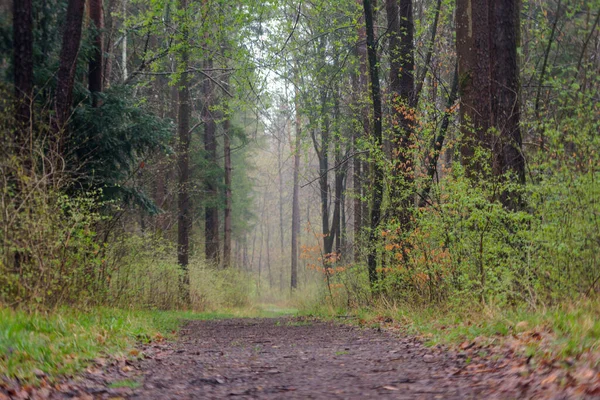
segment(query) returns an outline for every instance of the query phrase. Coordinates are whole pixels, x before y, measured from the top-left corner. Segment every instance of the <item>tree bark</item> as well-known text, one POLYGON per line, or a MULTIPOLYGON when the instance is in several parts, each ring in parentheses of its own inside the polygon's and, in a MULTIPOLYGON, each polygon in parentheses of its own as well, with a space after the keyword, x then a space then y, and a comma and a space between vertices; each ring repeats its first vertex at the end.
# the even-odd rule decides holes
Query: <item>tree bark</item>
POLYGON ((413 143, 412 136, 415 103, 414 74, 414 58, 412 0, 402 0, 398 8, 398 0, 386 0, 386 11, 388 22, 390 61, 390 88, 392 99, 391 113, 393 137, 391 141, 392 145, 393 173, 395 180, 390 194, 392 210, 391 214, 399 219, 403 232, 407 232, 410 219, 410 209, 413 202, 412 189, 414 178, 414 166, 411 152, 413 143))
POLYGON ((489 21, 489 0, 457 0, 457 14, 456 39, 459 80, 459 91, 461 98, 461 104, 460 111, 462 138, 460 145, 461 161, 468 176, 472 178, 483 169, 473 157, 477 146, 490 150, 488 132, 490 128, 491 112, 490 52, 489 21))
POLYGON ((292 214, 291 250, 291 290, 297 289, 298 281, 297 277, 298 273, 298 239, 300 232, 300 218, 299 195, 299 179, 300 157, 301 133, 301 118, 299 110, 298 91, 296 87, 295 98, 295 140, 293 150, 294 157, 293 176, 292 214))
MULTIPOLYGON (((207 198, 207 204, 205 208, 205 252, 206 260, 215 264, 219 263, 219 223, 217 202, 218 200, 218 192, 216 183, 214 177, 210 177, 206 180, 207 198)), ((216 134, 216 123, 213 113, 211 109, 214 104, 214 86, 211 80, 206 78, 203 83, 204 104, 202 108, 202 118, 204 122, 204 144, 205 152, 209 165, 213 168, 217 165, 216 154, 217 149, 216 134)), ((205 63, 206 70, 211 70, 213 66, 213 61, 209 58, 205 63)))
MULTIPOLYGON (((525 162, 522 151, 522 138, 520 128, 520 96, 519 69, 517 51, 520 36, 519 32, 520 28, 520 0, 491 1, 490 20, 491 26, 490 33, 492 38, 491 45, 491 66, 492 80, 491 84, 492 124, 498 131, 499 137, 494 143, 493 154, 494 154, 493 167, 494 175, 499 176, 508 172, 512 173, 520 184, 525 184, 525 162)), ((516 206, 513 201, 507 198, 501 199, 505 205, 516 206)))
MULTIPOLYGON (((188 270, 189 258, 189 233, 191 229, 192 222, 191 217, 191 205, 189 193, 190 180, 189 159, 189 151, 191 139, 190 126, 190 118, 191 110, 189 88, 189 74, 184 72, 181 76, 181 81, 177 83, 178 88, 178 135, 179 139, 178 148, 178 168, 179 172, 178 187, 178 262, 182 269, 182 278, 183 290, 182 294, 185 294, 185 301, 189 300, 189 292, 186 286, 189 284, 189 274, 188 270)), ((188 70, 189 56, 187 48, 187 39, 189 34, 186 20, 184 20, 180 28, 183 35, 183 44, 180 61, 181 65, 180 69, 184 71, 188 70)), ((187 6, 187 0, 179 0, 179 9, 185 13, 187 6)))
MULTIPOLYGON (((466 0, 457 0, 457 51, 461 105, 460 109, 463 139, 461 145, 462 162, 469 177, 473 177, 484 169, 480 164, 483 160, 474 160, 475 148, 480 146, 491 152, 491 167, 492 175, 498 177, 508 172, 513 173, 521 184, 525 181, 525 161, 521 150, 522 142, 519 124, 519 76, 517 50, 519 39, 519 0, 478 1, 466 0)), ((501 199, 506 206, 514 206, 504 193, 501 199)))
POLYGON ((224 227, 223 261, 223 267, 228 269, 231 265, 231 253, 232 231, 232 221, 231 217, 232 207, 232 191, 231 178, 232 174, 231 155, 231 133, 229 116, 226 110, 225 119, 223 123, 224 131, 224 146, 225 194, 224 227))
POLYGON ((88 81, 89 89, 92 95, 92 103, 95 108, 99 105, 99 100, 96 94, 102 92, 103 88, 103 57, 104 53, 103 40, 104 21, 102 0, 88 0, 88 14, 90 19, 94 25, 94 33, 93 42, 94 48, 92 56, 89 62, 89 70, 88 81))
MULTIPOLYGON (((65 24, 59 61, 59 69, 57 75, 57 84, 55 98, 55 119, 54 128, 57 134, 64 128, 69 117, 72 101, 72 95, 82 30, 82 22, 85 5, 85 0, 69 0, 68 4, 65 24)), ((62 148, 62 135, 58 140, 58 148, 56 149, 60 155, 62 148)))
MULTIPOLYGON (((371 85, 371 93, 373 104, 373 117, 374 121, 373 138, 374 146, 379 150, 382 144, 382 108, 378 61, 374 32, 373 11, 371 0, 363 0, 367 38, 367 47, 371 85)), ((383 196, 383 171, 376 159, 373 166, 373 188, 372 192, 373 198, 370 220, 370 247, 368 257, 368 272, 371 284, 378 280, 376 268, 377 267, 375 243, 381 215, 381 207, 383 196)))
POLYGON ((14 86, 16 106, 17 136, 17 142, 19 146, 22 146, 22 150, 28 149, 30 126, 32 122, 33 84, 33 25, 32 0, 13 0, 13 28, 14 86))

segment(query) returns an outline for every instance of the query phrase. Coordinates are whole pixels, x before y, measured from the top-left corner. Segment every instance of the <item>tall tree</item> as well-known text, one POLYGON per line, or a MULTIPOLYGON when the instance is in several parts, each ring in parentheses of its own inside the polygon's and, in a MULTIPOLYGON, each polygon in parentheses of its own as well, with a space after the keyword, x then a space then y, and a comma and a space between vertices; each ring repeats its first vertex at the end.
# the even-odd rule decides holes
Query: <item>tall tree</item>
POLYGON ((392 97, 391 116, 392 120, 393 172, 396 179, 392 189, 391 198, 394 216, 398 216, 403 228, 408 225, 410 218, 409 209, 412 203, 412 192, 411 187, 414 180, 414 169, 412 157, 412 127, 414 116, 415 99, 414 58, 412 0, 401 0, 398 7, 398 0, 386 0, 386 10, 388 25, 390 61, 390 89, 392 97))
MULTIPOLYGON (((373 8, 371 0, 363 0, 367 41, 367 48, 371 86, 371 94, 373 105, 373 116, 374 126, 372 138, 376 152, 380 150, 382 143, 382 107, 378 60, 374 31, 373 8)), ((370 282, 373 283, 377 280, 377 268, 376 251, 374 245, 381 216, 381 207, 383 196, 383 170, 378 160, 375 160, 373 167, 373 183, 372 196, 373 196, 370 219, 370 243, 371 247, 368 256, 368 271, 370 282)))
POLYGON ((298 272, 298 238, 300 234, 300 217, 299 194, 299 180, 300 158, 301 132, 301 117, 299 109, 298 95, 298 90, 296 87, 294 100, 295 118, 294 122, 295 132, 295 138, 292 150, 294 159, 293 172, 292 216, 291 247, 291 289, 293 290, 297 288, 298 284, 297 276, 298 272))
POLYGON ((232 218, 231 214, 232 210, 232 188, 231 175, 232 171, 231 158, 231 135, 230 118, 226 110, 223 123, 224 133, 224 139, 223 143, 224 151, 224 170, 225 174, 224 178, 225 188, 225 199, 224 222, 223 262, 223 267, 226 268, 230 267, 231 261, 232 226, 232 218))
MULTIPOLYGON (((218 192, 215 176, 209 176, 206 180, 207 202, 205 209, 205 252, 206 260, 217 264, 219 259, 219 219, 217 203, 218 192)), ((212 170, 216 167, 216 154, 217 150, 216 131, 216 122, 213 110, 215 100, 214 85, 211 79, 208 77, 204 79, 203 86, 204 103, 202 109, 202 119, 204 123, 204 148, 207 162, 212 170)), ((213 60, 209 57, 205 62, 205 68, 208 72, 213 69, 213 60)))
POLYGON ((520 183, 525 181, 524 160, 521 149, 522 143, 519 125, 519 76, 517 56, 517 49, 519 38, 519 0, 478 1, 464 0, 457 0, 457 48, 459 83, 461 102, 460 110, 463 140, 461 147, 462 161, 470 177, 482 170, 481 160, 474 160, 475 149, 478 145, 492 153, 491 167, 493 175, 499 176, 507 172, 513 172, 520 183))
POLYGON ((188 266, 189 262, 189 239, 192 222, 191 215, 191 205, 189 192, 190 186, 190 176, 189 155, 191 138, 190 125, 190 119, 191 109, 189 87, 189 75, 188 71, 189 61, 188 44, 189 32, 187 14, 187 0, 178 0, 178 11, 180 15, 180 30, 182 34, 182 39, 178 69, 182 72, 180 81, 176 83, 178 90, 178 145, 177 149, 178 161, 178 262, 182 269, 182 282, 185 301, 189 300, 189 290, 185 287, 189 282, 188 266))
MULTIPOLYGON (((520 0, 504 0, 490 2, 490 34, 492 38, 491 42, 490 57, 492 82, 490 87, 491 93, 492 118, 491 123, 498 132, 499 138, 494 141, 493 155, 494 153, 493 171, 496 176, 509 172, 515 175, 519 183, 525 183, 525 162, 522 151, 522 139, 520 127, 520 100, 519 67, 517 51, 520 37, 520 0)), ((502 199, 508 205, 509 199, 502 199)))
MULTIPOLYGON (((62 45, 60 53, 59 68, 57 75, 57 82, 55 100, 55 130, 59 130, 64 129, 69 116, 72 100, 72 95, 76 69, 81 39, 83 14, 84 14, 85 0, 69 0, 63 34, 62 45)), ((61 151, 60 138, 58 150, 61 151)))
POLYGON ((94 31, 93 40, 94 50, 89 62, 89 70, 88 79, 89 89, 92 94, 92 101, 94 106, 98 106, 98 96, 95 94, 103 91, 103 73, 104 69, 103 64, 103 56, 104 52, 103 39, 104 20, 103 13, 103 5, 102 0, 88 0, 88 14, 90 19, 94 25, 94 31))
POLYGON ((32 4, 32 0, 13 0, 13 28, 14 86, 16 105, 16 118, 19 125, 18 130, 19 137, 17 141, 22 147, 27 141, 27 126, 31 123, 32 117, 33 85, 33 27, 32 4))

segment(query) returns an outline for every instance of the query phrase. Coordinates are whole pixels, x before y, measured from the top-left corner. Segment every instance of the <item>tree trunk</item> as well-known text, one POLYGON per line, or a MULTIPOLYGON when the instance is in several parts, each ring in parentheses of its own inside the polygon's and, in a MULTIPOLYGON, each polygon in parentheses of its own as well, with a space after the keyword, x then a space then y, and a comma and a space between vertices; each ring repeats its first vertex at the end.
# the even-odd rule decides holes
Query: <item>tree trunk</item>
POLYGON ((489 150, 488 131, 490 127, 491 107, 490 84, 490 69, 489 62, 490 56, 489 41, 489 0, 457 0, 457 16, 456 39, 459 80, 459 91, 461 98, 460 116, 462 125, 462 142, 460 143, 461 161, 465 168, 467 175, 472 177, 483 168, 473 158, 476 146, 481 146, 489 150))
POLYGON ((231 159, 231 145, 230 141, 231 137, 230 120, 226 110, 225 119, 223 123, 224 131, 224 165, 225 175, 224 179, 225 183, 225 199, 224 222, 224 233, 223 256, 223 268, 229 268, 231 263, 232 222, 231 216, 232 208, 232 193, 231 176, 232 172, 231 159))
POLYGON ((93 42, 94 48, 92 56, 89 62, 89 70, 88 81, 89 89, 92 95, 92 103, 94 107, 99 105, 98 96, 95 94, 102 92, 103 88, 103 56, 104 52, 103 41, 103 37, 104 21, 102 0, 88 0, 88 14, 90 19, 94 25, 94 33, 93 42))
POLYGON ((32 4, 32 0, 13 0, 13 28, 14 86, 16 106, 16 119, 18 126, 17 133, 18 137, 16 142, 23 148, 20 150, 30 150, 27 145, 30 141, 30 125, 32 121, 33 87, 33 27, 32 4))
POLYGON ((363 219, 366 214, 362 212, 366 202, 363 201, 363 190, 362 183, 365 178, 366 169, 362 168, 363 164, 358 154, 359 149, 357 143, 361 137, 369 137, 371 132, 370 127, 368 105, 360 98, 360 94, 368 92, 368 83, 367 68, 368 60, 366 42, 366 30, 364 24, 364 15, 359 22, 358 33, 358 42, 356 48, 359 64, 358 73, 356 79, 354 92, 356 97, 355 100, 356 104, 359 109, 359 116, 362 126, 362 131, 355 132, 353 136, 353 176, 352 176, 354 196, 353 208, 354 216, 354 260, 358 261, 360 257, 358 242, 363 224, 363 219))
MULTIPOLYGON (((191 218, 191 208, 189 192, 190 181, 189 155, 189 151, 191 139, 190 126, 190 116, 191 112, 189 87, 189 74, 184 72, 181 76, 181 81, 177 83, 178 89, 178 134, 179 138, 178 149, 178 167, 179 171, 178 204, 178 262, 182 269, 183 294, 185 294, 185 300, 189 301, 189 292, 186 286, 189 284, 189 274, 188 270, 189 256, 189 235, 192 223, 191 218)), ((187 40, 189 33, 187 27, 187 21, 184 20, 180 28, 183 35, 183 46, 181 52, 181 70, 185 71, 188 69, 189 57, 187 46, 187 40)), ((179 9, 185 11, 187 7, 187 0, 179 0, 179 9)))
MULTIPOLYGON (((57 75, 57 82, 55 100, 55 117, 54 128, 57 134, 64 128, 69 117, 72 100, 72 95, 77 63, 77 59, 80 45, 82 28, 82 22, 85 5, 85 0, 69 0, 67 10, 59 61, 59 69, 57 75)), ((58 140, 58 147, 56 150, 60 153, 62 149, 62 136, 58 140)))
POLYGON ((293 290, 297 288, 298 284, 298 238, 300 234, 300 218, 299 195, 299 179, 300 157, 301 135, 301 118, 299 110, 298 91, 296 88, 295 99, 295 141, 293 151, 294 156, 293 179, 292 215, 291 249, 291 289, 293 290))
MULTIPOLYGON (((517 49, 519 43, 520 17, 520 0, 497 0, 490 3, 490 21, 491 27, 490 34, 493 39, 491 43, 491 66, 492 80, 491 84, 492 124, 498 131, 499 137, 494 143, 494 149, 493 172, 496 177, 509 172, 513 174, 521 184, 525 184, 525 162, 522 151, 522 138, 520 129, 519 72, 517 49)), ((512 205, 510 199, 505 198, 501 199, 505 205, 512 205)))
MULTIPOLYGON (((519 77, 517 53, 519 38, 519 0, 478 1, 466 0, 457 0, 457 48, 459 83, 459 91, 461 95, 461 105, 460 109, 463 139, 461 145, 462 162, 469 177, 473 177, 484 169, 480 164, 482 160, 474 160, 475 148, 480 146, 492 153, 491 166, 492 174, 497 177, 511 171, 522 184, 525 180, 524 161, 521 149, 521 135, 519 127, 519 77)), ((505 205, 512 206, 504 193, 501 199, 505 205)))
POLYGON ((398 0, 386 0, 386 10, 388 22, 390 61, 390 87, 392 98, 391 112, 393 137, 392 144, 393 173, 395 180, 390 193, 392 211, 392 215, 399 218, 403 233, 407 231, 410 220, 410 208, 413 202, 412 189, 414 178, 414 168, 411 151, 413 143, 412 134, 414 115, 415 100, 414 83, 414 56, 412 4, 412 0, 402 0, 398 8, 398 0))
MULTIPOLYGON (((283 206, 283 169, 282 152, 284 147, 282 141, 284 140, 285 134, 282 133, 277 143, 277 148, 278 152, 277 154, 278 166, 279 204, 279 234, 280 238, 279 242, 280 246, 280 259, 283 260, 284 258, 284 250, 285 246, 284 241, 284 229, 283 206)), ((282 285, 283 281, 279 283, 282 285)))
MULTIPOLYGON (((374 33, 373 8, 370 0, 363 0, 367 38, 367 47, 371 85, 371 93, 373 104, 373 117, 374 121, 373 138, 374 146, 380 150, 382 143, 382 112, 381 93, 379 79, 379 71, 374 33)), ((370 222, 370 247, 368 257, 368 270, 370 282, 373 283, 377 281, 376 260, 376 250, 375 245, 378 227, 380 222, 381 212, 381 207, 383 196, 383 172, 382 168, 376 160, 373 166, 373 183, 372 194, 373 198, 370 222)))
MULTIPOLYGON (((207 196, 207 204, 205 208, 205 252, 206 260, 217 265, 219 261, 219 223, 217 201, 218 203, 218 192, 215 178, 211 176, 206 180, 207 196)), ((213 113, 211 109, 214 104, 214 87, 213 83, 210 79, 206 78, 203 84, 204 104, 202 108, 202 117, 205 129, 204 134, 204 144, 206 157, 211 169, 217 165, 216 154, 217 149, 216 134, 216 123, 213 113)), ((211 70, 213 66, 213 59, 208 59, 205 64, 206 70, 211 70)))

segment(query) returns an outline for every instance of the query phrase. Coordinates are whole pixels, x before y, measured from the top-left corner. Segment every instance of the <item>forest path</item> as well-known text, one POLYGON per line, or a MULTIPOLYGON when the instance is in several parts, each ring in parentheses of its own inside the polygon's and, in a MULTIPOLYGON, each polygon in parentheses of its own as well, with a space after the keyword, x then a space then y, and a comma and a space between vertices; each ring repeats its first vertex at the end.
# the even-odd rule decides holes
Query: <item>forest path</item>
POLYGON ((133 367, 134 379, 138 382, 135 388, 121 388, 122 397, 138 399, 212 399, 235 398, 286 399, 353 399, 376 398, 411 399, 438 399, 529 398, 528 385, 512 384, 503 390, 503 381, 519 381, 508 372, 468 371, 464 357, 438 349, 426 348, 413 338, 396 336, 389 332, 372 329, 362 329, 337 323, 308 320, 297 318, 189 321, 182 330, 178 341, 155 343, 144 349, 145 358, 133 367))

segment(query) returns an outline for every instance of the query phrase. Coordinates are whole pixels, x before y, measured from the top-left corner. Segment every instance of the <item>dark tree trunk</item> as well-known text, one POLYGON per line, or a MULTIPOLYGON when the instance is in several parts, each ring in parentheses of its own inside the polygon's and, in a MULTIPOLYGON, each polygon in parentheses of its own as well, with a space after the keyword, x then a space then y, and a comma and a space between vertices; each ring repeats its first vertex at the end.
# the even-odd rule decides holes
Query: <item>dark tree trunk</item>
POLYGON ((298 93, 296 89, 295 102, 295 140, 293 150, 294 156, 293 179, 292 215, 291 249, 291 289, 293 290, 297 288, 298 284, 297 276, 298 272, 298 239, 300 232, 300 218, 299 195, 299 179, 300 157, 301 135, 301 117, 299 112, 298 93))
POLYGON ((392 147, 393 173, 395 180, 390 194, 392 209, 391 214, 399 219, 405 233, 410 220, 410 208, 413 202, 412 191, 412 186, 414 179, 414 165, 411 152, 413 143, 412 136, 415 103, 414 80, 414 60, 412 0, 401 0, 398 8, 398 0, 386 0, 386 10, 388 22, 390 61, 390 87, 392 99, 391 113, 393 134, 392 139, 392 147))
POLYGON ((427 74, 432 57, 435 46, 435 41, 437 34, 440 12, 441 12, 442 0, 437 0, 436 8, 435 12, 434 19, 431 29, 431 37, 427 45, 427 52, 425 57, 424 66, 420 73, 418 74, 417 79, 415 84, 414 101, 415 108, 418 105, 419 99, 427 74))
POLYGON ((432 182, 437 172, 437 165, 445 139, 450 122, 451 114, 451 109, 456 101, 458 96, 458 75, 457 68, 455 68, 451 90, 450 94, 447 100, 446 106, 439 131, 432 141, 430 145, 431 150, 426 159, 425 163, 427 170, 427 180, 421 193, 419 204, 420 208, 426 205, 432 182))
MULTIPOLYGON (((491 89, 492 117, 491 123, 498 131, 499 137, 494 142, 493 174, 497 176, 510 172, 514 175, 521 184, 525 184, 525 162, 522 151, 522 138, 520 129, 519 72, 517 49, 519 45, 520 14, 520 0, 497 0, 490 3, 491 8, 489 21, 491 25, 490 34, 493 39, 491 43, 491 72, 492 76, 491 89)), ((510 205, 510 199, 502 199, 506 205, 510 205)))
MULTIPOLYGON (((85 0, 69 0, 67 10, 59 61, 59 69, 57 75, 57 83, 55 99, 55 123, 54 127, 57 133, 64 128, 69 117, 72 100, 72 95, 82 30, 82 22, 85 5, 85 0)), ((58 152, 60 153, 62 149, 61 143, 62 139, 58 139, 58 152)))
MULTIPOLYGON (((367 38, 367 47, 371 85, 371 92, 373 104, 373 112, 374 126, 372 138, 375 146, 378 150, 382 144, 382 111, 381 94, 379 78, 379 71, 374 33, 373 8, 370 0, 363 0, 367 38)), ((370 247, 368 257, 368 270, 370 282, 373 283, 378 280, 376 268, 377 264, 375 243, 381 215, 381 207, 383 196, 383 171, 381 166, 376 161, 373 166, 373 181, 372 194, 373 198, 370 221, 371 228, 370 237, 370 247)))
POLYGON ((93 43, 94 47, 93 54, 89 62, 89 72, 88 79, 89 89, 92 95, 93 106, 95 107, 99 105, 98 96, 95 94, 103 91, 103 56, 104 52, 103 41, 103 37, 104 21, 102 0, 88 0, 88 12, 90 20, 94 23, 94 31, 93 43))
POLYGON ((18 137, 16 142, 25 150, 29 141, 29 127, 32 122, 33 84, 33 27, 32 4, 32 0, 13 0, 13 28, 14 86, 16 106, 16 120, 18 124, 17 133, 18 137))
POLYGON ((353 146, 354 150, 353 163, 353 174, 352 178, 353 182, 354 200, 353 204, 354 218, 354 258, 357 262, 360 257, 358 242, 363 225, 365 203, 363 200, 363 187, 362 183, 366 176, 367 171, 363 166, 360 156, 357 154, 359 150, 357 144, 358 140, 363 137, 369 137, 371 132, 370 126, 368 105, 360 98, 360 94, 368 92, 368 76, 367 67, 368 61, 366 41, 366 30, 364 24, 364 16, 362 16, 358 29, 358 42, 356 48, 359 63, 358 74, 356 78, 354 93, 356 97, 355 101, 358 108, 362 127, 362 131, 356 132, 353 136, 353 146))
MULTIPOLYGON (((519 75, 517 53, 519 38, 519 0, 478 1, 466 0, 457 0, 457 49, 462 128, 463 140, 461 144, 462 161, 468 176, 474 177, 476 173, 482 171, 481 160, 473 160, 476 146, 480 146, 490 151, 492 156, 491 163, 492 174, 497 177, 507 172, 512 172, 520 183, 525 183, 524 160, 521 149, 521 135, 519 125, 519 75), (490 132, 490 128, 494 128, 494 132, 490 132)), ((506 206, 514 206, 504 193, 501 199, 506 206)))
POLYGON ((231 263, 232 223, 231 215, 232 209, 232 195, 231 176, 232 172, 231 159, 231 146, 230 141, 231 137, 230 120, 228 115, 226 114, 223 124, 224 130, 224 146, 225 194, 224 226, 223 262, 223 268, 229 268, 231 263))
MULTIPOLYGON (((217 203, 218 201, 218 192, 216 183, 214 177, 210 177, 206 180, 207 196, 207 204, 205 208, 205 252, 206 260, 215 264, 219 263, 219 220, 217 203)), ((216 133, 216 125, 215 118, 211 109, 214 104, 214 86, 212 81, 207 78, 203 84, 204 104, 202 108, 202 117, 205 129, 204 134, 204 142, 205 152, 210 168, 214 168, 217 164, 216 155, 217 150, 216 133)), ((206 69, 212 69, 213 63, 211 59, 208 59, 205 64, 206 69)))
MULTIPOLYGON (((189 256, 189 235, 192 223, 191 216, 191 206, 189 192, 190 181, 189 152, 191 138, 190 127, 190 118, 191 110, 189 88, 189 74, 183 73, 181 77, 181 81, 177 83, 178 89, 178 134, 179 138, 178 149, 178 168, 179 172, 178 189, 178 262, 183 271, 182 282, 184 286, 182 294, 187 293, 185 300, 189 300, 189 293, 186 286, 189 284, 189 274, 188 270, 189 256)), ((187 30, 187 20, 182 23, 183 42, 183 48, 181 54, 181 70, 188 70, 189 56, 186 45, 189 33, 187 30)), ((179 6, 180 10, 185 10, 187 6, 187 0, 179 0, 179 6)))
POLYGON ((490 60, 489 13, 489 0, 457 0, 457 19, 456 36, 459 82, 459 91, 461 99, 460 115, 462 124, 462 142, 460 143, 461 161, 464 166, 468 176, 472 177, 483 168, 473 158, 476 146, 482 146, 489 150, 489 143, 488 132, 490 128, 491 109, 490 82, 490 60))

